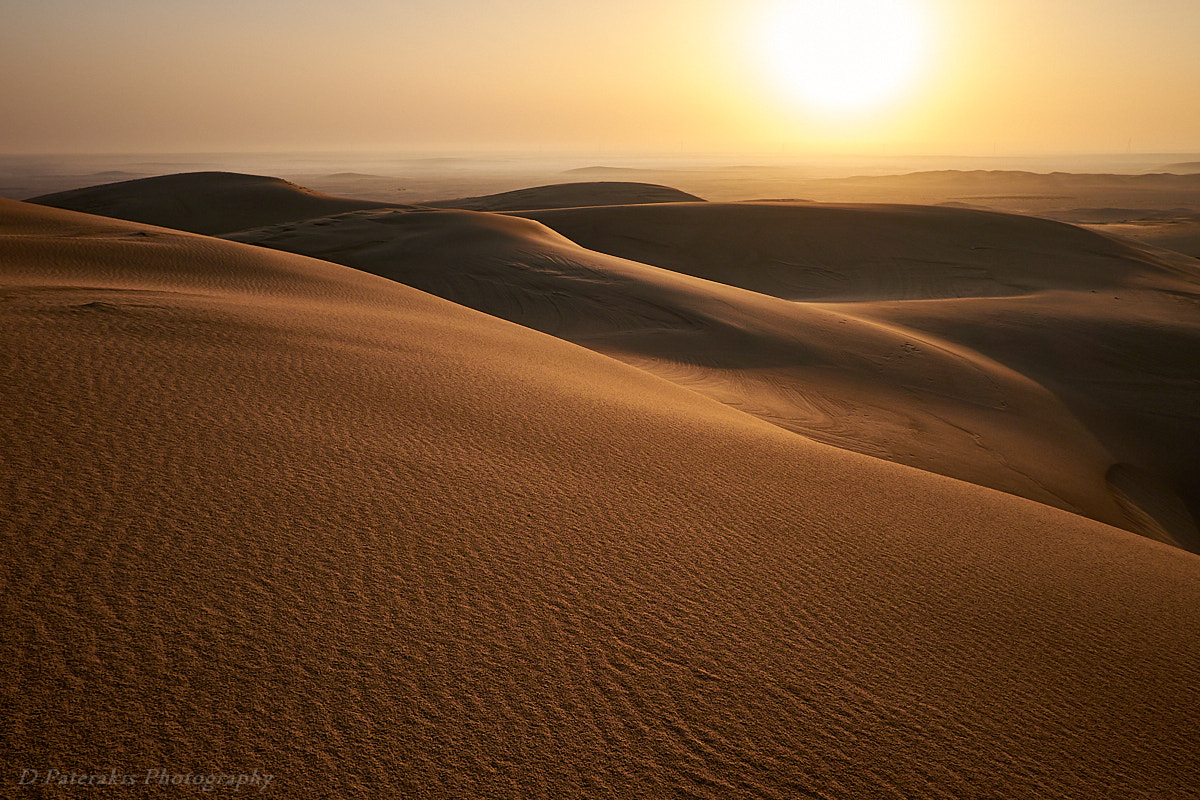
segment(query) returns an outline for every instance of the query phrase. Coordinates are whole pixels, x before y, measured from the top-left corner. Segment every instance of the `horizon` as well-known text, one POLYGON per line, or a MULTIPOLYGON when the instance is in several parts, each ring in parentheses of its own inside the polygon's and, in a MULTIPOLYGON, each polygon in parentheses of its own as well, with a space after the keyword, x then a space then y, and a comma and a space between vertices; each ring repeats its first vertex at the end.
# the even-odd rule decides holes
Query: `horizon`
POLYGON ((0 33, 0 64, 25 78, 0 88, 8 123, 0 134, 0 153, 11 156, 147 154, 258 154, 352 152, 564 152, 690 154, 739 153, 747 157, 872 157, 1023 158, 1200 152, 1200 69, 1191 44, 1200 26, 1200 5, 1188 0, 1099 0, 1080 12, 1074 3, 1039 4, 1029 0, 856 0, 850 5, 811 0, 617 2, 587 9, 520 0, 501 8, 478 2, 387 4, 377 0, 281 5, 275 1, 159 4, 130 0, 117 11, 73 0, 48 0, 13 17, 0 33), (815 62, 801 56, 823 46, 832 48, 815 62))
POLYGON ((631 181, 666 185, 715 200, 812 196, 814 181, 885 177, 934 172, 1121 175, 1194 174, 1200 153, 1120 154, 1026 156, 792 155, 740 153, 558 153, 499 151, 489 152, 350 152, 164 153, 0 155, 0 197, 23 200, 78 188, 180 173, 225 172, 267 176, 296 182, 315 190, 379 200, 409 202, 488 194, 541 185, 595 181, 631 181))

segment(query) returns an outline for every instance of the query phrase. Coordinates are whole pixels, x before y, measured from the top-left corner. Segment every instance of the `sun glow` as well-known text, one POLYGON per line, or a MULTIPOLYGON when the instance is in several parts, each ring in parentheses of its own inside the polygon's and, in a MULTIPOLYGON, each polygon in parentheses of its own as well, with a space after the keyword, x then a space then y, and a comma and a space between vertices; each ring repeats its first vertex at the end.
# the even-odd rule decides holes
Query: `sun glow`
POLYGON ((915 0, 785 0, 777 4, 765 20, 762 41, 762 55, 772 79, 786 95, 814 111, 828 115, 846 115, 874 110, 899 100, 914 83, 926 59, 929 43, 929 23, 915 0))

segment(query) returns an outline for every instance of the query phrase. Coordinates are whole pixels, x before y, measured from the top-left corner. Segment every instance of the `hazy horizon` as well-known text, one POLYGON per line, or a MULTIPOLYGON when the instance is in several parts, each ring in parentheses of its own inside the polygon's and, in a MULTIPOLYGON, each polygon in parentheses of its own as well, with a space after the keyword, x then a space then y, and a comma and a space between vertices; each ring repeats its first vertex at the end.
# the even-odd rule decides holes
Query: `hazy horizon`
POLYGON ((444 152, 440 153, 282 152, 252 153, 169 153, 0 155, 0 197, 23 200, 77 188, 169 174, 195 172, 236 172, 283 178, 325 192, 407 203, 513 190, 530 186, 579 181, 624 180, 666 184, 712 199, 812 196, 814 181, 949 170, 1048 173, 1060 172, 1148 175, 1171 171, 1194 174, 1200 153, 978 157, 879 155, 828 156, 731 153, 646 153, 444 152))
POLYGON ((759 158, 825 157, 852 152, 880 158, 936 154, 946 158, 1060 156, 1071 154, 1195 153, 1200 150, 1200 62, 1193 56, 1200 6, 1191 0, 1059 2, 964 0, 757 0, 741 3, 701 0, 578 6, 521 0, 510 3, 351 0, 338 4, 268 0, 158 3, 130 0, 117 8, 70 0, 48 0, 8 12, 0 37, 0 61, 9 74, 23 76, 0 87, 6 123, 0 134, 0 153, 9 155, 149 153, 500 152, 592 153, 598 159, 636 154, 734 153, 759 158))

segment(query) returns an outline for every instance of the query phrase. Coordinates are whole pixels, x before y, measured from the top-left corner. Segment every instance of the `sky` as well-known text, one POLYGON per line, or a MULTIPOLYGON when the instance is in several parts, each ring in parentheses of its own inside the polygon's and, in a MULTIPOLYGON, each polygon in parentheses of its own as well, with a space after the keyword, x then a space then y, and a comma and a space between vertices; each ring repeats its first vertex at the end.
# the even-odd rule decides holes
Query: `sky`
POLYGON ((478 150, 978 155, 1200 151, 1200 0, 693 0, 36 0, 0 0, 0 154, 336 151, 456 152, 478 150), (804 16, 804 5, 846 8, 866 2, 850 20, 804 16), (867 85, 839 89, 848 74, 867 85), (850 96, 871 95, 862 102, 838 104, 850 96))

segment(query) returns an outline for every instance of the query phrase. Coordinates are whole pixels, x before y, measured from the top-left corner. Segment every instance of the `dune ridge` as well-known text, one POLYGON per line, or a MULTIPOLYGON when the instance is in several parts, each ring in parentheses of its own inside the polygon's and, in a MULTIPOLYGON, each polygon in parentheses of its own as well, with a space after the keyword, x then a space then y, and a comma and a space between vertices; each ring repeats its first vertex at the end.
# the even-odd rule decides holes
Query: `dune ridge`
MULTIPOLYGON (((582 344, 813 439, 1037 500, 1193 550, 1200 550, 1200 472, 1187 453, 1200 443, 1191 364, 1200 354, 1193 316, 1198 270, 1194 260, 1047 220, 964 208, 793 203, 612 202, 620 198, 669 200, 673 189, 607 181, 547 186, 460 202, 485 208, 548 207, 517 214, 550 226, 568 238, 555 241, 548 231, 476 212, 404 215, 418 207, 367 208, 231 234, 231 238, 318 257, 387 276, 496 316, 582 344), (1112 469, 1136 471, 1157 489, 1139 505, 1107 477, 1112 469), (1168 342, 1125 357, 1131 341, 1168 342)), ((260 203, 258 178, 230 180, 191 175, 179 180, 202 188, 207 208, 223 208, 227 227, 252 226, 271 206, 260 203)), ((131 182, 105 189, 108 198, 136 204, 154 199, 158 183, 131 182)), ((295 187, 286 190, 291 212, 325 210, 309 197, 297 208, 295 187)), ((1080 176, 1020 175, 1024 180, 1074 180, 1080 176)), ((934 182, 957 173, 908 176, 934 182)))
POLYGON ((1191 319, 1200 271, 1063 223, 990 213, 947 209, 747 203, 596 207, 522 213, 567 235, 558 237, 545 227, 477 212, 367 211, 236 234, 229 238, 326 259, 388 277, 491 314, 595 349, 816 440, 1034 499, 1191 549, 1200 549, 1193 512, 1158 517, 1115 490, 1105 475, 1118 462, 1159 476, 1160 500, 1149 507, 1196 506, 1200 485, 1186 442, 1200 447, 1200 425, 1192 405, 1188 361, 1200 355, 1200 338, 1191 319), (1129 369, 1161 378, 1140 389, 1137 375, 1074 364, 1080 346, 1118 350, 1124 338, 1171 337, 1161 356, 1153 345, 1129 369), (1013 326, 1012 318, 1026 328, 1011 347, 980 338, 1013 326), (1093 300, 1093 292, 1138 290, 1110 315, 1112 299, 1093 300), (904 311, 933 309, 944 324, 904 311), (1105 406, 1116 412, 1103 419, 1090 412, 1105 406), (1088 323, 1078 308, 1097 308, 1088 323))
MULTIPOLYGON (((1187 797, 1200 781, 1193 750, 1200 737, 1200 579, 1198 557, 1044 505, 813 442, 599 354, 356 270, 263 248, 0 200, 0 319, 4 465, 4 610, 5 776, 27 766, 269 770, 283 795, 824 797, 1121 796, 1187 797)), ((535 222, 488 218, 493 237, 535 222)), ((400 219, 439 219, 442 212, 414 212, 400 219)))

